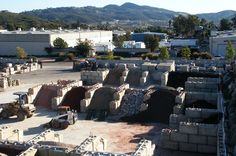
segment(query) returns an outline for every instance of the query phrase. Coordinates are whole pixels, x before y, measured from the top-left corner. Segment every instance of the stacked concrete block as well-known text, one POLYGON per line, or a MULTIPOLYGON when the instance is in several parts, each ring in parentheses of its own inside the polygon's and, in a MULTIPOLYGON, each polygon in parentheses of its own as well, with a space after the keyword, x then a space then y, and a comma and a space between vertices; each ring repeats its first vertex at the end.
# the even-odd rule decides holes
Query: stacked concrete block
POLYGON ((166 86, 167 85, 169 72, 166 72, 162 74, 161 77, 161 86, 166 86))
POLYGON ((141 69, 144 71, 155 71, 156 69, 157 64, 152 63, 148 62, 144 62, 146 63, 142 64, 141 69))
POLYGON ((189 68, 190 68, 188 64, 184 64, 186 65, 176 65, 176 71, 178 71, 189 72, 189 68))
POLYGON ((126 81, 128 74, 129 70, 125 70, 122 72, 122 76, 120 78, 120 84, 124 84, 126 81))
POLYGON ((197 66, 191 66, 190 71, 193 72, 199 72, 199 67, 197 66))
POLYGON ((195 152, 204 153, 216 153, 217 151, 217 146, 216 148, 217 142, 217 131, 218 125, 208 124, 202 124, 185 122, 181 122, 179 125, 179 130, 177 130, 163 129, 161 133, 161 147, 171 149, 183 151, 195 152))
POLYGON ((154 155, 155 145, 153 144, 152 143, 150 140, 146 140, 144 139, 140 141, 136 149, 131 155, 132 156, 152 156, 154 155))
POLYGON ((171 114, 169 117, 169 124, 170 128, 177 129, 179 127, 179 123, 181 122, 188 121, 188 119, 185 115, 181 114, 171 114))
POLYGON ((201 120, 207 118, 212 115, 219 113, 220 112, 216 109, 210 109, 194 108, 186 108, 185 110, 185 114, 187 118, 192 118, 201 120))
POLYGON ((70 156, 76 156, 80 155, 85 152, 88 151, 94 151, 94 152, 98 151, 102 152, 106 150, 107 146, 107 141, 103 138, 99 136, 90 136, 84 140, 79 146, 75 147, 75 148, 70 154, 70 156))
POLYGON ((192 103, 198 100, 204 100, 208 102, 213 104, 217 104, 218 97, 220 93, 208 93, 204 92, 206 93, 202 92, 187 92, 185 98, 185 103, 190 104, 188 103, 192 103))
POLYGON ((185 98, 186 92, 182 91, 181 91, 179 95, 177 95, 175 99, 175 103, 179 104, 183 104, 185 100, 185 98))
POLYGON ((30 147, 30 148, 18 155, 19 156, 35 156, 37 152, 37 149, 33 147, 30 147))
POLYGON ((133 63, 127 63, 127 68, 130 69, 136 68, 136 65, 133 63))
POLYGON ((118 63, 117 66, 118 69, 126 70, 127 68, 127 64, 123 63, 118 63))
POLYGON ((29 144, 36 144, 40 141, 49 141, 58 142, 62 142, 62 135, 58 134, 53 131, 49 130, 47 130, 45 131, 31 139, 26 142, 29 144))
POLYGON ((43 85, 39 85, 35 86, 31 88, 28 89, 28 102, 31 103, 33 102, 36 97, 42 86, 43 85))
POLYGON ((80 104, 81 110, 81 112, 86 112, 88 107, 89 106, 93 96, 96 90, 100 88, 101 86, 102 88, 102 84, 100 83, 93 85, 91 89, 87 90, 85 93, 85 99, 81 100, 80 104))
POLYGON ((169 71, 167 72, 175 71, 175 62, 173 61, 171 62, 161 63, 157 65, 156 69, 159 71, 165 72, 169 71))
POLYGON ((125 94, 125 91, 129 88, 129 84, 123 84, 122 86, 118 87, 117 91, 114 93, 113 98, 114 100, 110 102, 109 109, 110 107, 110 113, 112 114, 116 114, 120 111, 119 110, 121 103, 122 98, 125 94))
POLYGON ((109 72, 109 70, 103 70, 99 71, 82 71, 81 74, 81 80, 87 83, 87 84, 91 84, 102 83, 105 79, 107 75, 109 72))
POLYGON ((149 72, 148 71, 144 71, 142 74, 142 77, 140 79, 140 85, 143 86, 147 84, 148 82, 149 72))
POLYGON ((189 92, 211 92, 209 93, 214 92, 218 92, 218 84, 217 84, 213 82, 207 82, 191 81, 186 81, 185 84, 185 90, 189 92))
POLYGON ((14 129, 10 128, 12 127, 5 126, 4 127, 0 127, 0 141, 8 140, 23 141, 23 132, 22 130, 14 129))

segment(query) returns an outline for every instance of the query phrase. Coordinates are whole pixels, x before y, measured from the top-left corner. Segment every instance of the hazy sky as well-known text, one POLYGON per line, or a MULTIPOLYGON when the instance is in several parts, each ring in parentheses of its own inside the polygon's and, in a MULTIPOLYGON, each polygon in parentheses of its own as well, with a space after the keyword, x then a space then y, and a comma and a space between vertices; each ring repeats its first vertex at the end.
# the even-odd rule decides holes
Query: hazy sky
POLYGON ((42 9, 52 7, 60 7, 73 6, 77 7, 88 6, 93 6, 102 7, 109 4, 116 4, 120 5, 126 2, 130 2, 135 3, 141 5, 147 5, 155 7, 163 8, 171 10, 185 12, 195 14, 195 13, 199 13, 216 12, 224 10, 236 10, 236 0, 128 0, 75 0, 8 0, 1 2, 0 9, 1 10, 8 10, 14 12, 19 12, 27 10, 40 9, 42 9))

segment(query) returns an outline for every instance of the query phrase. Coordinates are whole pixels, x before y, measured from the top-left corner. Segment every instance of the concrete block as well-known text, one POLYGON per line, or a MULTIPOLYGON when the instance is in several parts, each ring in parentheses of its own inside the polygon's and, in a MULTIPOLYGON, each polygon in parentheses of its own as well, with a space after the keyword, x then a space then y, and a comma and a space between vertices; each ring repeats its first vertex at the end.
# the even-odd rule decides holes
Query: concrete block
POLYGON ((197 152, 202 153, 210 153, 208 154, 213 153, 217 153, 217 146, 203 145, 198 145, 197 150, 197 152))
POLYGON ((182 122, 180 122, 179 127, 179 129, 180 133, 193 134, 198 134, 198 124, 196 123, 182 122))
POLYGON ((217 137, 213 137, 209 136, 207 138, 207 144, 210 145, 216 146, 217 144, 217 137))
POLYGON ((175 150, 179 150, 179 143, 178 142, 168 141, 161 141, 160 144, 161 147, 163 148, 175 150))
POLYGON ((149 73, 148 71, 145 71, 142 73, 142 77, 147 77, 149 73))
POLYGON ((176 130, 173 130, 171 133, 171 139, 170 137, 171 141, 182 142, 188 142, 188 135, 186 134, 180 133, 176 130))
POLYGON ((84 99, 82 100, 81 100, 80 104, 81 108, 81 112, 86 112, 88 107, 90 104, 91 99, 84 99))
POLYGON ((185 111, 185 115, 190 118, 201 118, 201 109, 199 108, 186 108, 185 111))
POLYGON ((199 135, 212 136, 216 137, 217 136, 217 132, 218 128, 217 129, 218 126, 217 125, 209 124, 199 124, 199 135))
POLYGON ((176 114, 182 114, 183 110, 183 105, 175 105, 173 108, 173 113, 176 114))
POLYGON ((197 144, 183 143, 179 143, 179 150, 183 151, 196 152, 197 152, 197 144))
POLYGON ((203 144, 207 144, 207 137, 206 136, 196 135, 189 135, 189 143, 203 144))
POLYGON ((170 141, 171 130, 169 129, 162 129, 160 139, 162 141, 170 141))

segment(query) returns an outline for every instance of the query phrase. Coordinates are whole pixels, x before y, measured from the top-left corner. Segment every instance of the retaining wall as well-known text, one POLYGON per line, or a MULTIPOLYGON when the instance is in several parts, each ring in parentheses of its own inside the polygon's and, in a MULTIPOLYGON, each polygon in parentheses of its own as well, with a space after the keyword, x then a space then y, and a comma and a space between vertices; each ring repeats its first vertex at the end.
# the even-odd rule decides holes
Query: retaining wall
POLYGON ((0 127, 0 141, 8 140, 23 141, 23 132, 22 130, 14 129, 10 128, 12 127, 5 126, 4 127, 0 127))
POLYGON ((109 72, 109 70, 103 70, 99 71, 82 71, 81 74, 81 80, 85 82, 86 84, 90 84, 103 83, 103 82, 108 74, 109 72))

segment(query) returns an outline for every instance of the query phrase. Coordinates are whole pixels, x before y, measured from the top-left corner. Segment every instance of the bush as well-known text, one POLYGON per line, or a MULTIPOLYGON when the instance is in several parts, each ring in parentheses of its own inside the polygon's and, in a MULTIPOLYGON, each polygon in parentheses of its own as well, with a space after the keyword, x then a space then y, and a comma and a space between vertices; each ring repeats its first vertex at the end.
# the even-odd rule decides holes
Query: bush
POLYGON ((157 60, 158 59, 158 55, 152 53, 149 53, 141 55, 141 56, 144 61, 147 57, 149 60, 157 60))
POLYGON ((23 48, 19 47, 17 47, 16 50, 16 57, 20 59, 26 59, 27 58, 27 54, 23 48))
POLYGON ((194 52, 191 56, 192 59, 212 59, 213 58, 211 54, 207 52, 194 52))
POLYGON ((73 53, 69 53, 68 52, 67 57, 69 60, 74 60, 75 56, 75 54, 73 53))

